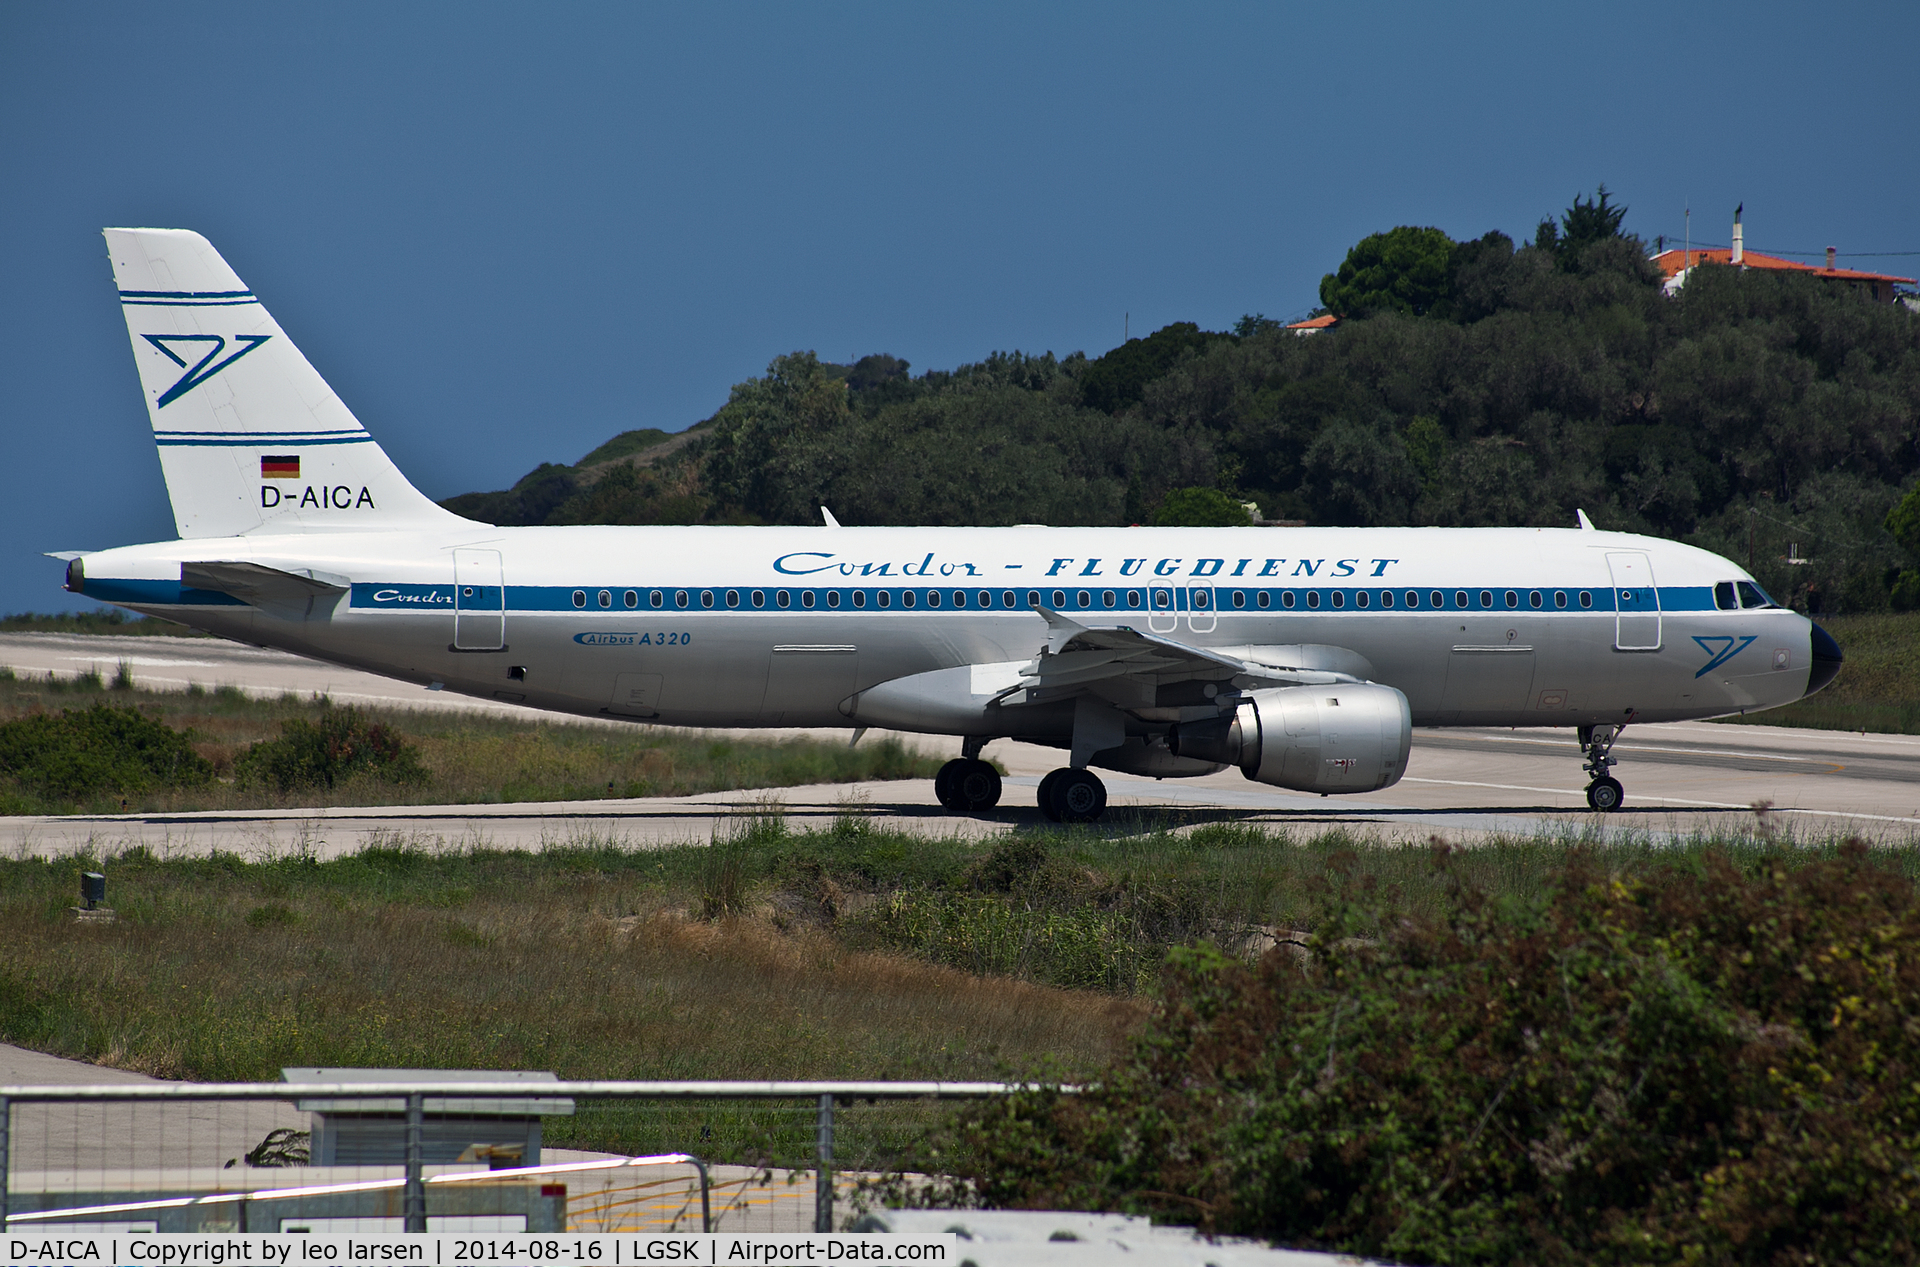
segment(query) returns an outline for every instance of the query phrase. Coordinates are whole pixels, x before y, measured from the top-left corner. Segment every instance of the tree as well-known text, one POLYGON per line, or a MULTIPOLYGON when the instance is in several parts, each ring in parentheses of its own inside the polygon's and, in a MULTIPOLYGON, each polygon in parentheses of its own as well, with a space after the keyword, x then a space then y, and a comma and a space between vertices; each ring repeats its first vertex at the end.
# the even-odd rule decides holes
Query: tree
POLYGON ((1230 340, 1228 335, 1203 331, 1192 321, 1171 324, 1142 339, 1131 339, 1090 364, 1081 380, 1083 401, 1087 406, 1112 414, 1140 400, 1146 384, 1158 378, 1183 359, 1206 348, 1209 344, 1230 340))
POLYGON ((1215 488, 1189 487, 1170 491, 1152 520, 1156 526, 1175 526, 1220 527, 1247 526, 1252 522, 1248 506, 1215 488))
POLYGON ((1441 229, 1401 226, 1368 236, 1352 247, 1337 273, 1324 276, 1320 288, 1321 301, 1328 310, 1343 317, 1363 316, 1374 312, 1394 311, 1423 316, 1450 297, 1454 243, 1441 229))
POLYGON ((1557 226, 1551 217, 1542 220, 1537 228, 1534 245, 1555 255, 1564 271, 1575 271, 1584 251, 1596 243, 1622 237, 1620 230, 1628 207, 1611 205, 1609 192, 1603 183, 1598 186, 1594 200, 1587 200, 1577 195, 1572 206, 1565 211, 1557 226))

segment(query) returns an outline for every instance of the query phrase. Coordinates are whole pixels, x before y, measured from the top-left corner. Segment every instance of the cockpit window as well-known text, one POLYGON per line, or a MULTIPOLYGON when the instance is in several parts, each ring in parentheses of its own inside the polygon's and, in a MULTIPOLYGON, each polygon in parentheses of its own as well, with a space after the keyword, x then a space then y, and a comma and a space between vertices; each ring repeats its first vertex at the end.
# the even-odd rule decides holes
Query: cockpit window
POLYGON ((1754 583, 1749 581, 1736 582, 1742 608, 1771 608, 1779 606, 1754 583))
POLYGON ((1714 587, 1715 607, 1720 610, 1736 610, 1740 607, 1736 594, 1734 582, 1719 582, 1714 587))

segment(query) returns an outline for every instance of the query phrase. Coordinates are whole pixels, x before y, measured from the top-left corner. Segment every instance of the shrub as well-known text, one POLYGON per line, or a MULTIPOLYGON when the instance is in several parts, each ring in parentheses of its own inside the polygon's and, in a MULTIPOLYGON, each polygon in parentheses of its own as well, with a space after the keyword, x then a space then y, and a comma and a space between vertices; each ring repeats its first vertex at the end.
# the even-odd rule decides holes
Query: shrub
POLYGON ((1779 1263, 1913 1261, 1920 1238, 1911 1214, 1920 1197, 1920 1029, 1911 1018, 1920 987, 1920 905, 1911 882, 1882 869, 1856 841, 1835 858, 1806 862, 1775 854, 1742 871, 1720 854, 1628 879, 1575 856, 1543 898, 1496 902, 1462 886, 1446 913, 1419 916, 1335 869, 1333 917, 1304 953, 1280 946, 1255 966, 1205 948, 1182 950, 1166 973, 1164 999, 1131 1053, 1075 1096, 1042 1087, 965 1118, 961 1150, 977 1195, 991 1205, 1149 1211, 1214 1229, 1409 1261, 1460 1263, 1779 1263))
POLYGON ((338 782, 364 772, 392 783, 426 782, 431 775, 420 762, 418 751, 385 723, 370 722, 358 709, 350 706, 326 711, 315 721, 297 718, 281 722, 281 737, 254 744, 234 762, 236 775, 243 783, 262 783, 284 792, 300 788, 334 787, 338 782))
POLYGON ((73 802, 96 796, 200 784, 210 779, 212 768, 191 746, 191 732, 183 733, 130 707, 112 707, 97 703, 86 709, 27 716, 0 724, 0 770, 12 775, 25 790, 54 801, 73 802))

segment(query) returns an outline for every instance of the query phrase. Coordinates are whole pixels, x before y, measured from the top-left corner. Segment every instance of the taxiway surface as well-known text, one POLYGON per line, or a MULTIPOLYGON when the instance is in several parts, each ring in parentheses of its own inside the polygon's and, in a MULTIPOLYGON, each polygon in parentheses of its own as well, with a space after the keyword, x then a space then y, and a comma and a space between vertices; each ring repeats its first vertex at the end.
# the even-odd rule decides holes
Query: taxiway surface
MULTIPOLYGON (((1604 818, 1586 809, 1579 753, 1569 730, 1418 730, 1406 779, 1371 796, 1322 798, 1254 784, 1232 771, 1202 779, 1158 781, 1103 772, 1113 810, 1108 830, 1131 831, 1160 822, 1249 821, 1313 826, 1334 823, 1393 837, 1472 839, 1503 831, 1644 832, 1659 836, 1761 825, 1803 836, 1843 831, 1886 842, 1920 835, 1920 737, 1705 723, 1633 727, 1616 747, 1627 804, 1604 818)), ((592 841, 638 847, 707 842, 776 807, 796 829, 823 825, 848 814, 922 831, 987 837, 1038 822, 1032 789, 1062 758, 1055 750, 1002 741, 986 750, 1009 771, 1002 806, 981 815, 950 816, 936 804, 929 780, 736 791, 685 797, 567 802, 0 819, 0 849, 17 855, 110 854, 140 844, 166 855, 224 850, 256 856, 300 851, 333 857, 380 839, 437 847, 539 848, 592 841)), ((233 685, 254 694, 315 693, 367 704, 552 717, 516 706, 476 701, 269 651, 208 639, 0 635, 0 662, 23 674, 113 673, 124 659, 140 684, 157 689, 233 685)), ((901 736, 930 754, 958 754, 957 739, 901 736)), ((841 737, 846 731, 783 731, 747 733, 841 737)))

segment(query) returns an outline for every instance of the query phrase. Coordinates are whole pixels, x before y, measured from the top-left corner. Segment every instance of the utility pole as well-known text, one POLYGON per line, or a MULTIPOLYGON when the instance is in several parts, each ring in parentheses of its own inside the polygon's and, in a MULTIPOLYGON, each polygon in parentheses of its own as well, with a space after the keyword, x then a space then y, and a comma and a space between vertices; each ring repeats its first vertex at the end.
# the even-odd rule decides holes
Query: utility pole
POLYGON ((1751 575, 1754 565, 1755 543, 1755 528, 1757 521, 1757 507, 1749 507, 1749 555, 1748 570, 1751 575))

